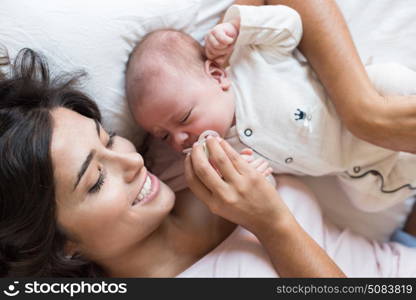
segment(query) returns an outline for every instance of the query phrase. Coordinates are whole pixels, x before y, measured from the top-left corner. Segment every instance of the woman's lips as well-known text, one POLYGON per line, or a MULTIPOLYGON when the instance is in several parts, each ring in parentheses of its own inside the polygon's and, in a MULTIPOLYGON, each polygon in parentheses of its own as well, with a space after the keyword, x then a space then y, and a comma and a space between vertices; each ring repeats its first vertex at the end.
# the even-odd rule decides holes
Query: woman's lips
POLYGON ((159 179, 152 174, 148 172, 147 172, 145 180, 141 188, 132 204, 132 206, 134 206, 138 204, 142 205, 154 199, 158 193, 160 188, 160 184, 159 179))

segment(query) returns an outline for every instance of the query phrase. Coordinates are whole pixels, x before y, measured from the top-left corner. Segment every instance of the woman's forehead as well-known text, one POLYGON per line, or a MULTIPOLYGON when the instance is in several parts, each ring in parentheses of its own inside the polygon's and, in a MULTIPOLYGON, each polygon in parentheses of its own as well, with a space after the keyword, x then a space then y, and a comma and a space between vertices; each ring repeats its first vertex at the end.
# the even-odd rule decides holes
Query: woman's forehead
POLYGON ((59 108, 52 111, 53 123, 52 146, 52 153, 59 151, 71 151, 78 146, 82 146, 82 142, 91 139, 91 135, 96 134, 96 126, 93 120, 78 113, 65 108, 59 108), (72 145, 72 147, 68 149, 67 145, 72 145))
POLYGON ((97 138, 96 124, 93 120, 68 109, 62 108, 58 108, 52 112, 53 122, 53 130, 51 146, 51 153, 54 173, 58 183, 63 181, 69 184, 76 175, 82 163, 88 155, 92 148, 93 143, 97 138))

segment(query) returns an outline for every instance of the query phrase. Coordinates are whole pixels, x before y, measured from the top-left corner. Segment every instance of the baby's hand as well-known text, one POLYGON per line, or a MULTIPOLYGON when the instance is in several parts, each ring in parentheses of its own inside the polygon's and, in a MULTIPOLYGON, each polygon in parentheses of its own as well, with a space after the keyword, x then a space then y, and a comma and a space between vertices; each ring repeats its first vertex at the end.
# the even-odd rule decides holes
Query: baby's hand
POLYGON ((221 23, 217 25, 209 32, 205 38, 205 53, 207 58, 217 63, 220 67, 225 67, 228 65, 228 61, 233 51, 234 44, 237 39, 239 33, 240 21, 239 19, 234 19, 225 23, 221 23))
POLYGON ((272 168, 270 167, 268 162, 262 158, 260 158, 254 159, 252 150, 248 148, 244 148, 240 153, 241 157, 242 157, 253 167, 260 173, 264 176, 266 177, 272 174, 272 168))

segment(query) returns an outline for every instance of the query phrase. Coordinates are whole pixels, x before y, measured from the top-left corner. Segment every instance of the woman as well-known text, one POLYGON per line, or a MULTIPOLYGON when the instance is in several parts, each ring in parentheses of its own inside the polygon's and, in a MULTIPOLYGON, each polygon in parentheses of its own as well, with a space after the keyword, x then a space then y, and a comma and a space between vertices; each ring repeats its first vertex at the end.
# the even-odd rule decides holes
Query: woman
MULTIPOLYGON (((11 76, 0 81, 0 206, 0 276, 90 276, 133 277, 167 277, 176 276, 193 265, 234 231, 235 225, 209 212, 204 204, 184 193, 176 195, 145 168, 143 160, 130 142, 104 130, 100 125, 100 114, 94 102, 73 87, 74 79, 50 79, 46 64, 33 51, 25 49, 19 54, 11 76)), ((307 234, 296 221, 284 203, 266 180, 244 162, 239 160, 226 145, 210 140, 209 145, 214 160, 223 164, 219 169, 225 180, 218 186, 218 178, 212 177, 212 169, 206 168, 207 160, 202 158, 202 150, 196 145, 191 161, 187 159, 187 177, 196 194, 208 203, 209 193, 195 175, 193 168, 200 177, 207 177, 207 185, 219 188, 218 198, 238 205, 229 206, 209 204, 213 211, 246 227, 258 236, 279 273, 284 276, 344 276, 342 272, 331 259, 307 234), (232 160, 241 174, 237 176, 231 164, 232 160), (255 184, 257 189, 247 189, 255 184)), ((414 259, 415 253, 395 245, 397 252, 414 259)), ((375 257, 372 264, 379 268, 380 261, 375 257)), ((393 261, 398 255, 384 255, 393 261)))

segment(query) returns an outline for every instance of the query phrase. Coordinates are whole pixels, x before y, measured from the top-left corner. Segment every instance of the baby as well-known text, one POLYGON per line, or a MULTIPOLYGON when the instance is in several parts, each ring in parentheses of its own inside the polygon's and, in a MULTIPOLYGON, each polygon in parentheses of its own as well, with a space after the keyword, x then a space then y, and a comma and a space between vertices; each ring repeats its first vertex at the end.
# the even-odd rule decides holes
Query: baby
MULTIPOLYGON (((215 56, 222 55, 225 60, 231 52, 230 67, 226 70, 205 57, 203 48, 189 35, 175 30, 163 30, 150 33, 136 46, 129 60, 126 75, 127 98, 133 115, 138 124, 155 136, 167 142, 178 151, 182 151, 192 145, 205 130, 214 130, 238 150, 249 147, 259 156, 267 160, 275 173, 318 176, 331 174, 336 175, 350 199, 358 208, 368 211, 377 211, 388 208, 414 194, 416 189, 416 156, 406 153, 391 151, 368 143, 353 136, 340 121, 331 102, 309 65, 296 50, 302 35, 301 19, 297 12, 286 6, 251 7, 247 6, 232 6, 226 13, 223 23, 216 26, 206 38, 206 49, 215 56)), ((376 88, 383 94, 416 94, 416 73, 399 65, 372 65, 367 70, 376 88)))

